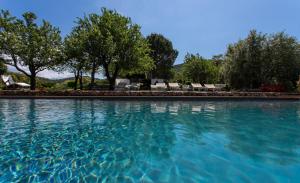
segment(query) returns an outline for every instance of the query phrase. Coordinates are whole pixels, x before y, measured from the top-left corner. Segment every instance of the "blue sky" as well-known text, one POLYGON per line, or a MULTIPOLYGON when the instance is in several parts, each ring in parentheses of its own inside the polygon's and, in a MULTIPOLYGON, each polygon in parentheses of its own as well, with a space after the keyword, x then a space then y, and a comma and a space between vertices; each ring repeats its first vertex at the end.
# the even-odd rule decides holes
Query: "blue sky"
POLYGON ((239 39, 245 37, 252 28, 265 33, 271 33, 283 31, 300 39, 300 0, 20 0, 0 0, 0 5, 1 9, 8 9, 14 16, 19 16, 26 11, 33 11, 41 18, 48 20, 54 25, 60 28, 63 36, 69 33, 77 17, 81 17, 85 14, 92 13, 100 13, 101 7, 105 7, 116 10, 123 15, 131 17, 133 22, 141 25, 142 31, 145 36, 153 32, 162 34, 173 42, 173 46, 179 50, 179 56, 175 63, 182 63, 184 57, 187 52, 194 53, 198 53, 203 56, 209 58, 213 55, 217 54, 224 53, 228 44, 235 42, 239 39))

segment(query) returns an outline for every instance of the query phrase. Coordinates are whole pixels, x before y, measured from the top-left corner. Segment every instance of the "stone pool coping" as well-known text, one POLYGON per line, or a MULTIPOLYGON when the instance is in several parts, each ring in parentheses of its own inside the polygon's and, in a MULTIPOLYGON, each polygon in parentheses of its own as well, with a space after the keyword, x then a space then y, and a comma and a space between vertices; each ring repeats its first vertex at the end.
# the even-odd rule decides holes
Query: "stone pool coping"
POLYGON ((269 100, 300 100, 300 93, 290 93, 268 92, 242 92, 232 91, 228 92, 222 91, 210 91, 206 92, 190 91, 76 91, 72 90, 56 91, 48 91, 42 90, 38 91, 20 90, 0 90, 0 99, 87 99, 120 100, 206 100, 210 99, 227 100, 269 100))

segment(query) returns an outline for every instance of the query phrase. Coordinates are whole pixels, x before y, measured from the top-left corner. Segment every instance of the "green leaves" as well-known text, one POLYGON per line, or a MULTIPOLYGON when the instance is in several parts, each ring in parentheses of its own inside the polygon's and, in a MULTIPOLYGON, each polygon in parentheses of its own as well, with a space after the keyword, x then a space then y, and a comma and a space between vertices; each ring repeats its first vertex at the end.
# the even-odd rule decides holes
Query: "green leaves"
POLYGON ((187 54, 183 65, 183 75, 185 82, 192 82, 204 84, 207 83, 215 83, 218 79, 218 68, 214 64, 212 61, 204 59, 204 58, 197 54, 195 55, 191 54, 187 54))
POLYGON ((31 78, 32 83, 31 84, 31 89, 35 89, 35 77, 37 73, 42 71, 46 69, 50 69, 54 67, 60 60, 62 56, 62 45, 61 41, 60 32, 58 28, 54 27, 47 21, 43 21, 40 26, 35 23, 37 17, 33 12, 28 12, 23 14, 23 19, 18 19, 10 15, 8 11, 4 11, 2 10, 0 14, 0 46, 1 56, 7 64, 14 66, 19 71, 31 78))
POLYGON ((147 43, 140 31, 140 27, 137 25, 132 23, 130 19, 121 15, 114 11, 108 10, 104 8, 101 15, 91 14, 90 15, 78 20, 77 25, 74 29, 79 30, 79 31, 83 38, 83 49, 89 56, 92 67, 92 77, 95 70, 101 65, 104 69, 105 75, 110 82, 112 89, 117 76, 121 73, 144 73, 153 68, 153 61, 148 55, 150 51, 147 43))
POLYGON ((7 72, 7 67, 4 63, 3 60, 0 59, 0 76, 7 72))
POLYGON ((178 55, 178 51, 173 48, 172 42, 163 36, 159 34, 152 34, 147 37, 147 40, 151 50, 150 54, 151 58, 155 61, 155 68, 151 73, 153 78, 171 79, 169 78, 171 78, 173 74, 171 70, 176 59, 178 55))
POLYGON ((251 31, 247 38, 243 40, 241 40, 237 43, 229 46, 227 52, 226 57, 225 74, 227 82, 234 88, 239 89, 253 89, 258 88, 263 84, 277 84, 284 85, 288 89, 294 88, 300 72, 299 55, 299 45, 296 39, 287 35, 283 32, 272 35, 268 35, 251 31))

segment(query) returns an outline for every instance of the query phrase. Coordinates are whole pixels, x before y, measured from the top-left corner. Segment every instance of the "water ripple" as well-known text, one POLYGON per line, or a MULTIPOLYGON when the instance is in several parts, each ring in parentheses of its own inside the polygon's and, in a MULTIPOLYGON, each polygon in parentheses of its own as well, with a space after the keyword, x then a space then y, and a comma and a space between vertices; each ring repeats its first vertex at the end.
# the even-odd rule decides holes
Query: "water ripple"
POLYGON ((282 182, 299 182, 300 178, 300 103, 271 101, 265 102, 219 102, 215 101, 191 102, 146 102, 83 100, 0 100, 0 182, 156 182, 282 182))

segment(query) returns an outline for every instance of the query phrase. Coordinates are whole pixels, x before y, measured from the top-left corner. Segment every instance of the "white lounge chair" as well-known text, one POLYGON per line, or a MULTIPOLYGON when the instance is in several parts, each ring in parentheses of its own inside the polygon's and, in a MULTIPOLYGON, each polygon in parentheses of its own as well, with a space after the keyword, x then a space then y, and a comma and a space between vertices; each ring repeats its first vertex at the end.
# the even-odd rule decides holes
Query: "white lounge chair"
POLYGON ((218 90, 222 90, 226 88, 226 84, 215 84, 216 89, 218 90))
POLYGON ((164 83, 164 80, 162 79, 151 79, 151 85, 155 85, 157 83, 164 83))
POLYGON ((216 88, 214 84, 204 84, 204 86, 206 90, 210 90, 214 91, 216 88))
POLYGON ((140 90, 141 84, 142 83, 131 83, 130 85, 126 85, 125 87, 130 90, 140 90))
POLYGON ((167 85, 165 84, 163 79, 151 79, 151 90, 167 90, 167 85))
POLYGON ((185 91, 189 91, 193 90, 192 86, 190 85, 182 85, 182 90, 185 91))
POLYGON ((179 90, 180 88, 179 84, 177 83, 170 83, 168 84, 171 91, 172 90, 179 90))
POLYGON ((2 75, 1 78, 4 83, 6 87, 10 87, 29 88, 30 86, 29 84, 20 82, 15 82, 11 76, 12 75, 4 76, 6 75, 2 75))
POLYGON ((115 90, 123 90, 128 89, 128 88, 130 84, 130 80, 128 79, 116 79, 115 86, 115 90))
POLYGON ((191 85, 193 90, 200 90, 205 88, 199 83, 192 83, 191 85))
POLYGON ((151 85, 151 90, 166 90, 167 89, 167 85, 164 83, 156 83, 155 85, 151 85))

